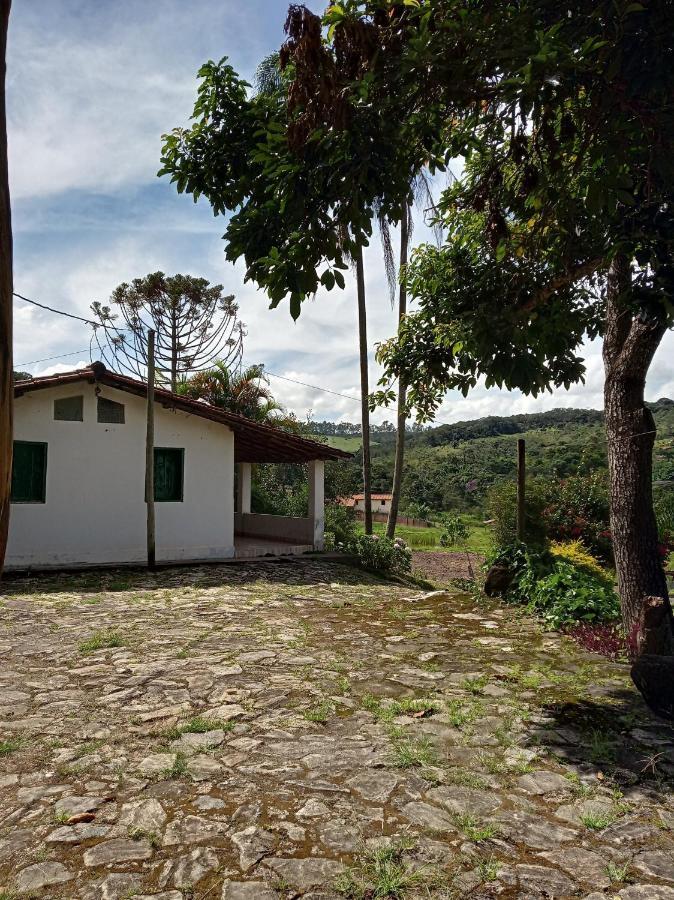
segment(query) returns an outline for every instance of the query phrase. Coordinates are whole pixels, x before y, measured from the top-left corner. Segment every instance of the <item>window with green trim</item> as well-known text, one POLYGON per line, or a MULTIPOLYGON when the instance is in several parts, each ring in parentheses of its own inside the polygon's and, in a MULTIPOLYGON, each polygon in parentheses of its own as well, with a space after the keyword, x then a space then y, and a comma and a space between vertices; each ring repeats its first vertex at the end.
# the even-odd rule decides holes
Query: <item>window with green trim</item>
POLYGON ((125 424, 125 408, 123 404, 101 397, 97 397, 97 420, 99 423, 118 424, 125 424))
POLYGON ((11 503, 46 503, 46 495, 47 443, 37 442, 14 441, 11 488, 11 503))
POLYGON ((180 448, 154 448, 154 502, 182 502, 183 498, 184 464, 184 450, 180 448))
POLYGON ((54 419, 60 421, 83 421, 83 395, 54 399, 54 419))

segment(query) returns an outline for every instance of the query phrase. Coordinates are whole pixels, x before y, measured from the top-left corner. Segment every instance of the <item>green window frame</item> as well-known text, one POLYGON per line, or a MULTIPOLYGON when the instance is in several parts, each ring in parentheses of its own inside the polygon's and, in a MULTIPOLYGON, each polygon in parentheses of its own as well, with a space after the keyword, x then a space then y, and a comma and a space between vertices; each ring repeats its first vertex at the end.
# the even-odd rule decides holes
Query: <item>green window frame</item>
POLYGON ((44 504, 46 500, 47 443, 40 442, 14 441, 13 446, 13 458, 11 484, 11 503, 31 503, 44 504))
POLYGON ((78 395, 54 399, 54 420, 59 421, 83 421, 83 395, 78 395))
POLYGON ((155 447, 154 452, 154 502, 183 502, 184 475, 184 448, 167 448, 155 447))
POLYGON ((97 419, 98 423, 111 424, 125 424, 125 405, 103 397, 97 397, 97 419))

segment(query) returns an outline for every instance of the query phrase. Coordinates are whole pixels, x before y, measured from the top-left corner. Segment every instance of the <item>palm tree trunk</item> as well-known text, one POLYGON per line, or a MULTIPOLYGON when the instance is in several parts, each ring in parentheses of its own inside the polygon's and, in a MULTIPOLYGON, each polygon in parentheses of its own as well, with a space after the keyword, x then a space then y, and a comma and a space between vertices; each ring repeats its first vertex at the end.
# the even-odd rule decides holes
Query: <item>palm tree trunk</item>
MULTIPOLYGON (((387 523, 387 537, 394 539, 399 507, 403 471, 407 413, 406 415, 406 384, 404 379, 400 376, 398 386, 396 442, 391 506, 387 523)), ((403 275, 408 259, 409 231, 409 222, 410 210, 407 204, 401 221, 400 244, 400 271, 403 275)), ((400 326, 406 314, 407 306, 407 291, 404 277, 401 277, 399 288, 398 327, 400 332, 400 326)))
POLYGON ((9 524, 13 435, 13 372, 12 349, 12 293, 13 289, 11 216, 8 173, 5 92, 6 70, 6 42, 11 0, 0 0, 0 57, 1 61, 0 108, 0 575, 4 562, 9 524))
POLYGON ((371 476, 370 435, 369 404, 368 345, 364 272, 362 248, 360 246, 355 254, 357 285, 359 344, 361 387, 361 409, 364 503, 364 529, 366 534, 372 534, 371 476))

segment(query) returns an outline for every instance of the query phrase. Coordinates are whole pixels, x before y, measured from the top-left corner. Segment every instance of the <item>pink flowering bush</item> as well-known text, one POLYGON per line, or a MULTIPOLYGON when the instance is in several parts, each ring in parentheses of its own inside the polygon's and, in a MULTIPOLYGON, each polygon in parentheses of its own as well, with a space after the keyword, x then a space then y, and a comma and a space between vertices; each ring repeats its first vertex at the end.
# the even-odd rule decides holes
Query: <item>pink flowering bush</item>
POLYGON ((392 540, 383 536, 362 534, 347 545, 346 549, 357 556, 360 564, 363 568, 374 571, 398 573, 402 574, 411 571, 412 552, 402 539, 398 538, 392 540))

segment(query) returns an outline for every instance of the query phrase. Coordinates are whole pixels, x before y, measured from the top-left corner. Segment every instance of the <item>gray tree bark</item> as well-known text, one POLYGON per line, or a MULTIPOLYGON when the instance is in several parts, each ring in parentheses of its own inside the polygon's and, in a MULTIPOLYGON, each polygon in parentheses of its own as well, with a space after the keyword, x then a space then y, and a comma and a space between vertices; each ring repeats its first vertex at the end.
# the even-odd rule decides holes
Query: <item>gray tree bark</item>
MULTIPOLYGON (((407 415, 406 410, 406 382, 401 376, 398 383, 396 442, 391 506, 387 522, 387 537, 394 539, 399 508, 404 460, 407 415)), ((404 270, 408 260, 409 234, 409 221, 410 211, 407 205, 401 224, 400 239, 400 271, 404 270)), ((407 312, 407 291, 404 278, 399 285, 398 327, 402 322, 407 312)))
POLYGON ((607 288, 606 326, 603 350, 605 377, 604 397, 610 488, 610 518, 623 621, 633 659, 647 648, 671 646, 672 615, 663 565, 658 553, 658 535, 652 495, 652 455, 656 432, 654 420, 644 401, 646 376, 656 350, 666 330, 665 325, 642 317, 628 306, 631 281, 629 261, 619 256, 610 267, 607 288), (640 632, 644 629, 644 607, 658 597, 662 602, 657 628, 660 637, 654 636, 652 621, 648 638, 640 632))
POLYGON ((5 90, 6 76, 6 46, 11 0, 0 0, 0 48, 1 70, 0 101, 0 575, 4 564, 9 524, 13 435, 13 369, 12 346, 12 294, 13 290, 11 214, 8 175, 5 90))
POLYGON ((363 258, 362 248, 359 247, 355 257, 356 267, 358 314, 360 369, 361 391, 361 407, 363 475, 364 497, 364 529, 366 534, 372 534, 371 476, 370 431, 369 404, 369 377, 366 304, 363 258))

